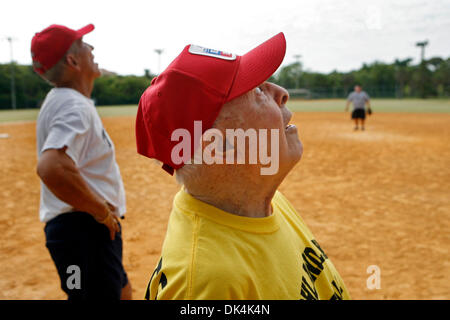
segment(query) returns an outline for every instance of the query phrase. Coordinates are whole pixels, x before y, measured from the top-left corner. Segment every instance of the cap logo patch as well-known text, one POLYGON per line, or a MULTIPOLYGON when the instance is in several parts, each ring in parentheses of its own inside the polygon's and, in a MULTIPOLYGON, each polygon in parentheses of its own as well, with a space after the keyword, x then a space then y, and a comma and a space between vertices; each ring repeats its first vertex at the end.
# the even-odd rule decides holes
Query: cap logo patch
POLYGON ((189 49, 188 51, 192 54, 202 55, 227 60, 235 60, 237 55, 218 50, 206 48, 200 46, 194 45, 190 45, 189 49))

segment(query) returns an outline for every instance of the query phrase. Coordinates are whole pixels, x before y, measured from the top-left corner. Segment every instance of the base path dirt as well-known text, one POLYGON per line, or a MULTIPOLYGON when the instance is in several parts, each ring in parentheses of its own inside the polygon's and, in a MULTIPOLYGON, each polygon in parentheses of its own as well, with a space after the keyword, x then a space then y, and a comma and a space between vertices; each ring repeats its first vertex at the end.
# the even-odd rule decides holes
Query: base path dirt
MULTIPOLYGON (((369 119, 365 131, 355 131, 347 113, 296 113, 291 121, 297 125, 304 148, 303 158, 279 188, 298 210, 341 275, 354 299, 450 299, 450 192, 450 114, 377 114, 369 119), (381 289, 367 289, 368 267, 376 265, 381 272, 381 289)), ((0 299, 66 299, 60 287, 56 269, 45 246, 44 226, 38 219, 39 195, 39 182, 36 172, 35 122, 0 125, 0 133, 8 135, 0 138, 0 241, 0 299)), ((126 188, 128 213, 122 222, 124 233, 124 264, 132 284, 134 299, 142 299, 149 279, 157 262, 164 237, 173 197, 179 188, 174 179, 149 160, 136 154, 133 117, 102 119, 116 146, 117 158, 126 188)))

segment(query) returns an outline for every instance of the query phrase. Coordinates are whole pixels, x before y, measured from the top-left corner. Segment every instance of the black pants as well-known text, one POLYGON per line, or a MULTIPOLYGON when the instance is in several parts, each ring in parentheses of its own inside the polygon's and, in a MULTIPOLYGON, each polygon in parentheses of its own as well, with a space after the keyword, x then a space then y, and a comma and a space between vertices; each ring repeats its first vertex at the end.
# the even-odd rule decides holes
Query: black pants
POLYGON ((363 119, 363 121, 366 117, 366 113, 365 109, 354 109, 351 115, 352 120, 353 119, 363 119))
POLYGON ((61 287, 67 294, 69 300, 88 300, 99 299, 120 300, 121 290, 128 282, 127 276, 122 264, 122 242, 121 231, 115 234, 115 240, 111 240, 108 228, 104 225, 97 222, 90 214, 83 212, 71 212, 62 214, 51 220, 47 223, 44 229, 46 237, 46 245, 56 266, 61 282, 61 287))

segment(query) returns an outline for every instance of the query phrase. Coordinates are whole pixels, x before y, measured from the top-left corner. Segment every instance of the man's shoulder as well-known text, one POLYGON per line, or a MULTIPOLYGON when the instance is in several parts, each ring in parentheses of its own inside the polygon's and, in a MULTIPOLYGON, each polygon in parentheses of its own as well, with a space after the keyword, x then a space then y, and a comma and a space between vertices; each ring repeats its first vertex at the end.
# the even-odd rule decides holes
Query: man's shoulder
POLYGON ((92 111, 87 98, 85 98, 79 93, 72 89, 66 88, 53 88, 48 94, 42 106, 40 111, 40 115, 46 114, 49 118, 62 117, 69 114, 81 117, 86 121, 91 115, 92 111))
POLYGON ((294 207, 292 205, 289 201, 281 192, 277 190, 273 198, 272 203, 276 205, 281 208, 283 212, 287 210, 291 211, 295 211, 294 207))
POLYGON ((292 204, 281 192, 277 191, 271 203, 278 208, 280 215, 280 219, 286 220, 290 224, 295 224, 300 227, 305 229, 306 225, 301 216, 299 212, 292 204))
POLYGON ((43 109, 48 106, 59 106, 64 105, 70 107, 82 108, 84 106, 89 106, 90 104, 89 99, 85 97, 80 93, 73 89, 69 88, 53 88, 47 95, 43 105, 43 109))

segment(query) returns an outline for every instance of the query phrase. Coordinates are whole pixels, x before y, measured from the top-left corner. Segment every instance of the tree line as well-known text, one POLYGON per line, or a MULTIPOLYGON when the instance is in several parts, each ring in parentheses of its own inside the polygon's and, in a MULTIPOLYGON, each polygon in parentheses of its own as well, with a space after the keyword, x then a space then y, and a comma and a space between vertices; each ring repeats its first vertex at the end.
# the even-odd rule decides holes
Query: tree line
POLYGON ((303 89, 307 90, 291 90, 295 93, 302 94, 310 98, 344 98, 351 92, 355 84, 360 84, 372 97, 387 98, 426 98, 439 97, 446 98, 450 97, 450 57, 446 59, 435 57, 424 61, 417 65, 411 65, 412 59, 408 58, 403 60, 397 59, 392 64, 377 62, 363 65, 359 70, 348 72, 340 72, 334 71, 328 74, 313 72, 303 71, 301 63, 297 62, 284 67, 272 77, 272 81, 286 88, 303 89))
MULTIPOLYGON (((140 76, 130 75, 125 76, 108 73, 95 80, 92 97, 97 105, 113 105, 134 104, 138 103, 141 95, 150 84, 151 80, 155 75, 151 74, 149 70, 145 70, 145 75, 140 76)), ((13 64, 15 78, 16 104, 18 109, 33 108, 39 108, 51 87, 48 83, 41 78, 35 73, 30 65, 23 65, 13 64)), ((11 64, 0 64, 0 109, 11 109, 11 64)))
MULTIPOLYGON (((409 97, 422 98, 428 98, 437 97, 446 98, 450 97, 450 57, 446 59, 435 57, 413 66, 411 58, 401 60, 397 59, 393 64, 377 62, 365 64, 358 70, 347 72, 334 71, 330 73, 321 73, 303 70, 301 62, 297 62, 284 66, 274 75, 269 80, 289 89, 292 97, 317 98, 345 98, 356 83, 361 84, 371 97, 388 98, 405 98, 409 97)), ((38 108, 42 103, 51 87, 35 73, 30 65, 6 64, 0 64, 0 109, 11 109, 11 76, 13 67, 14 74, 17 108, 38 108)), ((109 73, 102 76, 95 81, 92 97, 97 105, 137 104, 141 95, 150 84, 151 79, 155 76, 145 69, 145 74, 141 76, 131 75, 124 76, 109 73)))

